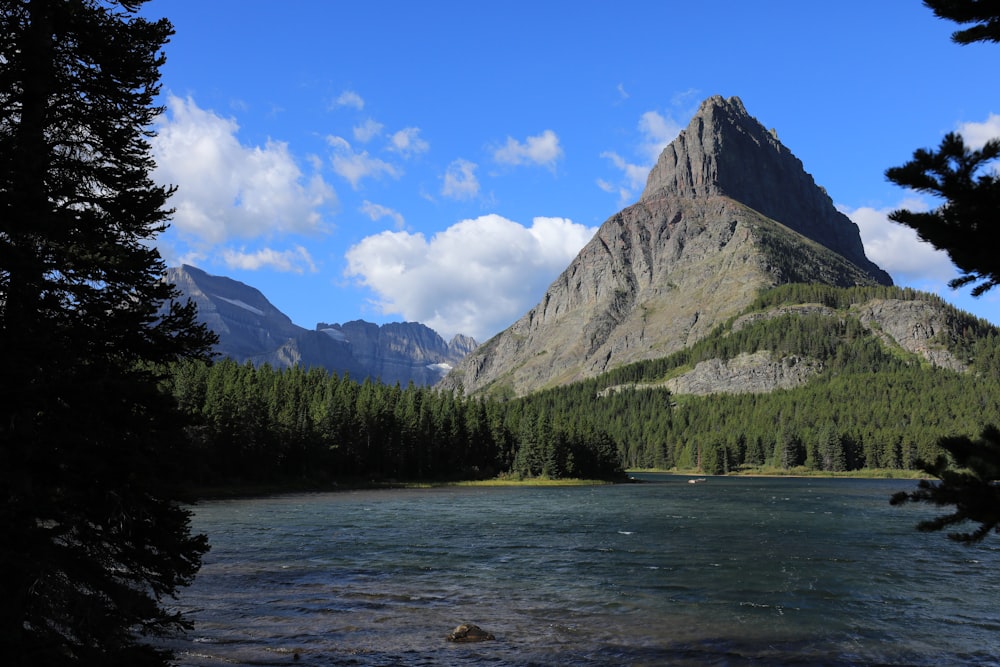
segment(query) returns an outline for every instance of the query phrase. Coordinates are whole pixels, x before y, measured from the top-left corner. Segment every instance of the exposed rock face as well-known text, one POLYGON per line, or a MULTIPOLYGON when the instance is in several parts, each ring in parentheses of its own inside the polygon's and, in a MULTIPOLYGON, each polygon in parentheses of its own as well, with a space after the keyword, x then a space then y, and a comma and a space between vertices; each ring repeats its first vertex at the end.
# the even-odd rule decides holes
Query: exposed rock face
POLYGON ((836 252, 886 284, 892 284, 889 276, 865 256, 858 227, 834 207, 832 200, 804 169, 801 161, 780 143, 775 132, 767 130, 747 113, 740 99, 715 96, 705 101, 685 131, 663 151, 649 176, 641 200, 670 195, 700 199, 716 196, 724 196, 739 202, 836 252))
POLYGON ((243 283, 224 277, 210 275, 192 266, 167 269, 167 280, 177 286, 185 297, 189 298, 197 304, 199 320, 207 324, 220 338, 218 350, 222 355, 241 360, 253 358, 265 350, 274 350, 302 331, 288 317, 272 305, 261 292, 243 283))
MULTIPOLYGON (((933 366, 960 372, 967 370, 967 366, 947 349, 947 340, 963 327, 955 311, 938 300, 929 300, 877 299, 853 305, 847 310, 839 310, 820 304, 810 303, 782 306, 738 316, 721 335, 727 336, 760 322, 784 316, 821 316, 839 320, 856 319, 889 349, 895 348, 916 355, 933 366)), ((764 393, 779 389, 791 389, 804 384, 825 369, 821 361, 798 355, 780 355, 772 350, 760 349, 752 353, 742 353, 731 359, 710 359, 698 362, 693 369, 662 382, 615 385, 599 392, 602 396, 630 390, 668 389, 672 394, 764 393)))
POLYGON ((353 358, 365 368, 370 376, 380 378, 389 383, 400 381, 404 386, 410 379, 419 384, 433 384, 476 347, 476 341, 469 336, 457 335, 447 345, 436 332, 421 323, 390 323, 381 326, 360 320, 341 324, 318 323, 316 329, 334 340, 347 343, 350 347, 353 358))
POLYGON ((730 360, 711 359, 697 364, 693 370, 664 384, 672 393, 702 395, 716 393, 766 393, 778 388, 789 389, 805 384, 811 377, 822 371, 822 363, 793 355, 775 359, 769 351, 759 351, 752 354, 742 354, 730 360))
POLYGON ((419 323, 393 323, 380 326, 359 320, 341 325, 320 323, 313 331, 298 326, 276 308, 255 288, 229 278, 210 275, 192 266, 168 269, 167 279, 177 285, 183 294, 197 303, 200 319, 218 334, 220 340, 216 350, 221 355, 242 362, 249 361, 257 365, 267 363, 280 369, 293 366, 320 367, 361 380, 367 377, 378 378, 387 383, 432 385, 477 346, 473 339, 459 335, 448 344, 431 329, 419 323))
POLYGON ((880 299, 851 307, 862 323, 885 341, 894 342, 907 351, 921 356, 934 366, 957 371, 965 370, 966 365, 945 348, 942 336, 952 335, 954 328, 949 311, 932 302, 888 299, 880 299))
POLYGON ((712 97, 704 103, 689 125, 662 153, 639 202, 609 218, 542 298, 526 315, 472 353, 442 383, 442 387, 520 395, 542 388, 575 381, 626 363, 663 356, 690 345, 749 304, 760 289, 787 282, 811 282, 837 285, 892 284, 887 274, 865 258, 857 227, 834 208, 830 199, 803 170, 801 163, 749 114, 737 98, 712 97))

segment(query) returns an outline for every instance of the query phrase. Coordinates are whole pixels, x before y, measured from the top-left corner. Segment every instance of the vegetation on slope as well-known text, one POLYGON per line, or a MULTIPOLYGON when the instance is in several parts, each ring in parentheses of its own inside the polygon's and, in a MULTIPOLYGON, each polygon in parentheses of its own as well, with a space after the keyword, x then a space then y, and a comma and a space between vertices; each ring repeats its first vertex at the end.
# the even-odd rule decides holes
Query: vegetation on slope
POLYGON ((708 473, 720 473, 746 466, 770 465, 834 471, 868 468, 914 469, 919 459, 931 460, 941 453, 936 440, 952 432, 976 432, 983 427, 983 415, 995 414, 1000 404, 1000 340, 997 329, 982 321, 954 310, 958 333, 940 342, 970 362, 970 371, 962 373, 931 367, 916 355, 888 348, 851 313, 848 306, 875 298, 912 299, 929 297, 910 290, 883 287, 835 288, 817 285, 783 286, 763 293, 748 311, 802 303, 818 303, 836 309, 836 316, 790 312, 754 321, 734 332, 728 324, 689 348, 666 358, 628 365, 589 381, 532 395, 520 400, 526 410, 550 412, 564 419, 603 425, 615 440, 626 468, 699 468, 708 473), (717 394, 706 396, 676 396, 655 385, 678 371, 712 358, 728 359, 762 349, 821 360, 824 370, 804 387, 761 394, 717 394), (609 387, 620 387, 616 392, 604 392, 609 387))
POLYGON ((258 368, 225 360, 209 366, 192 362, 175 367, 168 389, 200 424, 191 433, 192 484, 348 479, 391 480, 485 479, 498 476, 616 478, 624 468, 698 469, 711 474, 759 466, 836 472, 866 469, 915 469, 918 459, 931 460, 940 453, 936 440, 953 432, 978 432, 984 415, 1000 409, 1000 340, 995 327, 955 310, 956 335, 943 337, 940 343, 971 362, 969 373, 934 368, 918 356, 884 344, 849 308, 874 299, 929 299, 929 295, 888 287, 837 288, 813 285, 790 285, 763 292, 746 313, 767 313, 767 317, 734 319, 690 348, 661 359, 631 364, 590 380, 505 401, 417 387, 354 381, 318 370, 258 368), (707 359, 726 359, 760 350, 818 360, 823 370, 803 387, 760 394, 675 395, 656 384, 707 359), (788 307, 803 303, 820 304, 833 311, 788 307))

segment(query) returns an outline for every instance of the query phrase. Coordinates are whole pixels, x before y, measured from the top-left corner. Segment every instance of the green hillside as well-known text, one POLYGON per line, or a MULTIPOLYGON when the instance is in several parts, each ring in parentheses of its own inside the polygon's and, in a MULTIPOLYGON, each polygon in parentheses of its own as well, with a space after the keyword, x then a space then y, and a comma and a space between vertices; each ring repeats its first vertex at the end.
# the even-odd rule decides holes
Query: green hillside
POLYGON ((743 314, 806 303, 835 308, 835 315, 790 312, 760 319, 734 332, 735 318, 690 348, 664 358, 628 365, 586 382, 537 393, 520 400, 526 411, 544 411, 585 428, 587 424, 601 425, 616 442, 626 468, 697 468, 707 473, 720 473, 746 466, 770 465, 835 471, 868 468, 912 468, 916 459, 935 456, 937 438, 958 433, 974 434, 1000 414, 1000 331, 986 322, 954 309, 930 294, 890 287, 836 288, 818 285, 787 285, 764 292, 743 314), (822 371, 802 387, 757 393, 675 396, 661 386, 664 381, 705 360, 730 358, 763 350, 821 361, 822 371), (936 342, 969 365, 965 373, 936 368, 917 355, 886 343, 862 324, 849 307, 875 299, 933 300, 949 313, 952 326, 939 335, 936 342))

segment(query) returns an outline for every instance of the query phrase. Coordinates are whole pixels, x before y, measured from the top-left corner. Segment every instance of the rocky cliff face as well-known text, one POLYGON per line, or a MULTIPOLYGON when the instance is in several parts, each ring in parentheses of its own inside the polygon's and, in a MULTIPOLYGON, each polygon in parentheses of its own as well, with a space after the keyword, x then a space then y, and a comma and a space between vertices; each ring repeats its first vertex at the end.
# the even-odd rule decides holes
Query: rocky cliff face
POLYGON ((965 370, 966 364, 946 349, 943 340, 953 335, 957 328, 953 313, 937 304, 927 301, 909 301, 893 299, 880 299, 851 307, 864 325, 879 336, 882 341, 897 345, 905 351, 919 355, 933 366, 958 371, 965 370))
POLYGON ((421 323, 391 323, 380 326, 361 320, 339 324, 317 323, 317 330, 335 340, 347 343, 355 360, 367 369, 370 376, 382 378, 383 382, 392 383, 398 381, 404 385, 411 379, 418 384, 433 384, 449 371, 477 346, 476 341, 469 336, 457 335, 447 344, 436 332, 421 323))
POLYGON ((279 368, 294 366, 319 367, 360 380, 367 377, 378 378, 387 383, 431 385, 437 382, 476 346, 476 340, 459 335, 448 344, 434 331, 419 323, 392 323, 381 326, 359 320, 341 325, 320 323, 314 331, 297 326, 254 288, 229 278, 210 275, 194 267, 168 268, 167 279, 177 285, 183 294, 197 303, 200 319, 219 335, 218 354, 242 362, 249 361, 257 365, 266 363, 279 368))
MULTIPOLYGON (((855 318, 879 339, 886 348, 914 354, 932 366, 960 372, 968 367, 947 349, 947 339, 963 324, 955 321, 956 311, 935 300, 873 299, 864 303, 852 305, 846 313, 816 303, 782 307, 745 315, 733 321, 731 331, 735 332, 754 322, 785 315, 820 315, 841 320, 846 317, 855 318)), ((792 356, 780 357, 771 351, 760 350, 752 354, 745 354, 728 361, 715 359, 700 363, 691 371, 664 383, 665 388, 677 394, 740 393, 768 392, 780 388, 792 388, 803 384, 824 369, 818 360, 792 356)))
POLYGON ((814 282, 840 286, 892 283, 887 274, 865 258, 857 227, 834 208, 832 202, 774 135, 748 115, 738 98, 713 97, 705 101, 687 128, 662 153, 639 202, 611 217, 526 315, 471 354, 442 383, 443 388, 462 388, 468 393, 485 390, 516 395, 585 378, 626 363, 663 356, 689 345, 747 306, 760 289, 787 282, 814 282))
POLYGON ((740 99, 715 96, 705 101, 685 131, 663 151, 649 176, 641 200, 675 196, 698 199, 720 196, 734 200, 839 254, 885 284, 891 284, 891 278, 865 256, 858 228, 851 220, 837 210, 824 189, 817 186, 800 161, 778 140, 776 131, 769 131, 747 113, 740 99))

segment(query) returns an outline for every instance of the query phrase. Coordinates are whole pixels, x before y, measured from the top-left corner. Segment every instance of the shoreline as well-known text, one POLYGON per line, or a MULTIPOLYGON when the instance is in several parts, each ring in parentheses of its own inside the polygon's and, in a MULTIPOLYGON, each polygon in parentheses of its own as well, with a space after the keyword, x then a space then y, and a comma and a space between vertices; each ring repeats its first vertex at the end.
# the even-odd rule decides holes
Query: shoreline
POLYGON ((265 497, 290 494, 328 493, 409 489, 426 489, 456 487, 557 487, 594 486, 629 483, 634 481, 626 476, 618 480, 568 478, 562 479, 538 478, 517 479, 497 478, 482 480, 451 480, 445 481, 417 480, 411 481, 339 480, 321 484, 294 483, 246 484, 237 483, 214 486, 189 487, 183 489, 182 496, 189 502, 265 497))
POLYGON ((648 468, 649 469, 629 469, 625 472, 629 475, 638 474, 654 474, 675 475, 681 477, 720 477, 791 478, 846 479, 890 479, 913 480, 929 479, 926 473, 916 470, 873 469, 837 472, 800 470, 793 469, 788 471, 764 469, 753 469, 729 472, 722 474, 709 474, 696 470, 685 470, 648 468))
POLYGON ((408 489, 427 489, 457 487, 564 487, 640 483, 644 480, 633 478, 637 474, 657 474, 688 478, 720 478, 727 477, 849 479, 882 479, 919 480, 929 478, 919 471, 878 469, 879 470, 834 472, 821 471, 752 469, 712 475, 696 470, 655 469, 628 469, 624 478, 615 480, 569 478, 565 479, 535 478, 522 479, 508 478, 494 478, 482 480, 416 480, 412 481, 340 480, 324 483, 295 483, 242 484, 238 483, 184 488, 182 495, 184 502, 195 504, 201 501, 254 498, 303 493, 327 493, 408 489))

